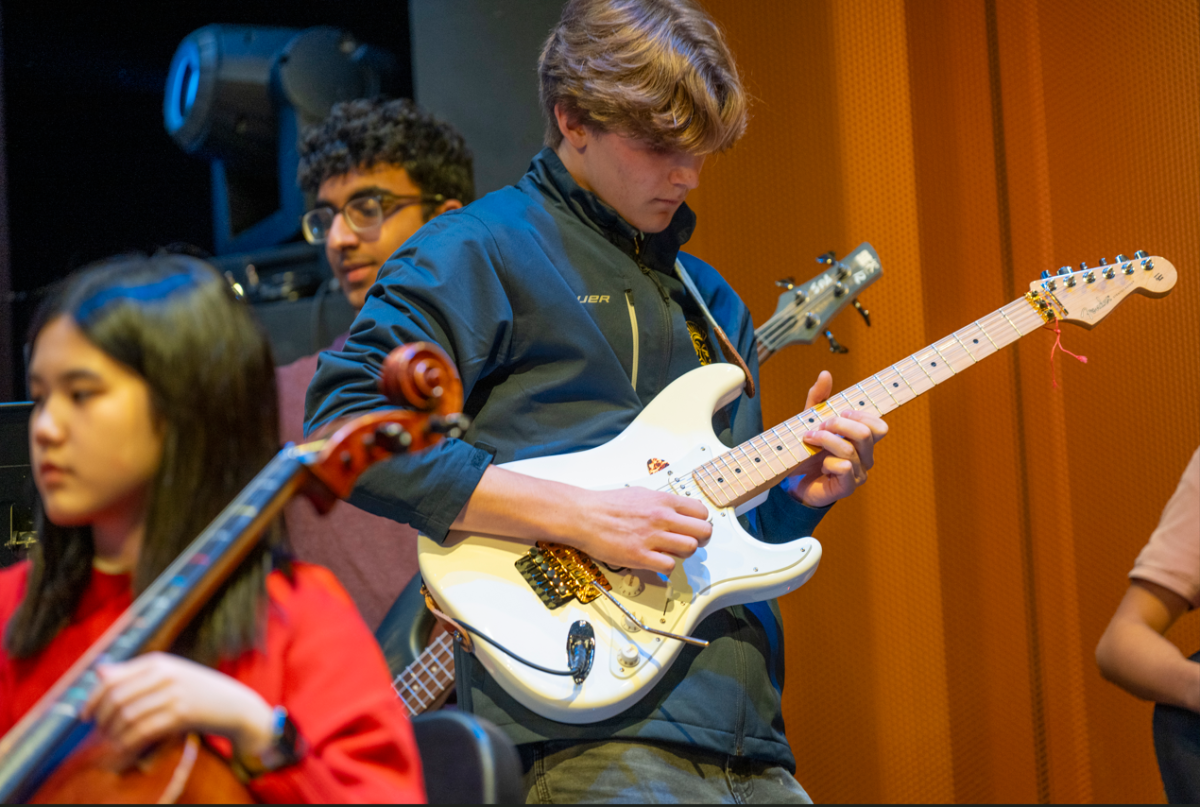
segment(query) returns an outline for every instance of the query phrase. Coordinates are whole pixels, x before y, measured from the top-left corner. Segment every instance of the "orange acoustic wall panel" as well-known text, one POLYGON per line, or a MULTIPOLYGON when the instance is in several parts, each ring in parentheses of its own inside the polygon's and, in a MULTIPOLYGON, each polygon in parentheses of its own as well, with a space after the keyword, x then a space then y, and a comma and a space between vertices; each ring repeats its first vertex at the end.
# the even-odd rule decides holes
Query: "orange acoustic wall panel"
MULTIPOLYGON (((818 271, 814 256, 869 240, 881 256, 885 276, 862 294, 872 326, 849 310, 831 324, 849 354, 830 354, 822 344, 784 349, 762 369, 767 424, 797 413, 819 369, 833 371, 836 389, 853 384, 1022 295, 1042 271, 1142 249, 1169 258, 1180 271, 1175 291, 1163 299, 1132 298, 1091 331, 1064 325, 1063 345, 1090 358, 1086 366, 1059 352, 1051 369, 1052 331, 1035 333, 888 416, 891 429, 866 487, 828 514, 818 533, 826 549, 821 569, 807 586, 782 601, 787 631, 785 714, 801 781, 818 801, 1162 801, 1150 734, 1150 707, 1100 679, 1092 651, 1128 583, 1125 576, 1200 439, 1200 16, 1195 0, 1125 3, 1118 0, 706 0, 726 30, 754 101, 750 130, 734 151, 710 159, 693 203, 701 223, 690 249, 720 268, 762 322, 774 309, 779 277, 806 279, 818 271)), ((1188 653, 1200 648, 1200 624, 1193 612, 1168 634, 1188 653)))

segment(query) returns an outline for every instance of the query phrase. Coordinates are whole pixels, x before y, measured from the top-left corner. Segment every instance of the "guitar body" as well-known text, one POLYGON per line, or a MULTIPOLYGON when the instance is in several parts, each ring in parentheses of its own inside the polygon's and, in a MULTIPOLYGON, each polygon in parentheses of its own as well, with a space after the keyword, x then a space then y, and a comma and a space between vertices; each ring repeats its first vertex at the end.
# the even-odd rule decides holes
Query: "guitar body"
MULTIPOLYGON (((821 555, 820 543, 810 537, 779 545, 760 542, 741 528, 736 516, 762 502, 765 493, 736 508, 713 508, 690 479, 692 469, 729 450, 712 432, 712 413, 741 393, 744 376, 740 369, 724 363, 695 369, 668 386, 620 435, 601 447, 577 453, 518 461, 501 466, 520 473, 592 489, 639 486, 695 496, 709 508, 714 531, 708 544, 677 566, 669 578, 652 572, 600 569, 612 586, 612 595, 650 627, 686 636, 708 615, 721 608, 780 596, 804 584, 815 571, 821 555), (651 475, 656 459, 669 463, 651 475)), ((579 685, 571 677, 544 674, 516 661, 485 641, 475 641, 475 655, 507 692, 532 711, 555 721, 579 724, 605 720, 632 706, 660 679, 683 647, 679 640, 651 635, 635 626, 604 596, 584 605, 575 599, 550 610, 514 564, 531 549, 532 541, 482 534, 451 532, 443 546, 422 535, 419 544, 421 577, 446 612, 530 661, 552 669, 568 669, 567 638, 570 626, 581 619, 590 623, 595 633, 595 657, 589 676, 579 685)))

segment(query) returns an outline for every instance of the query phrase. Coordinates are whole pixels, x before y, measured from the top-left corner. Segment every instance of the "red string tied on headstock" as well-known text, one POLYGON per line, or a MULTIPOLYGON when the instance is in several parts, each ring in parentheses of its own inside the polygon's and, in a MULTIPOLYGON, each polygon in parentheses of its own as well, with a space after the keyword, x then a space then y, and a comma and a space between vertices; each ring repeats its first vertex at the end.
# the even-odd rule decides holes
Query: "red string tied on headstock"
POLYGON ((1058 389, 1059 385, 1056 379, 1054 360, 1055 351, 1060 350, 1084 364, 1088 363, 1088 358, 1074 353, 1061 344, 1061 329, 1057 319, 1051 324, 1047 324, 1044 328, 1052 329, 1056 336, 1056 340, 1051 350, 1050 359, 1050 363, 1052 382, 1052 389, 1058 389))

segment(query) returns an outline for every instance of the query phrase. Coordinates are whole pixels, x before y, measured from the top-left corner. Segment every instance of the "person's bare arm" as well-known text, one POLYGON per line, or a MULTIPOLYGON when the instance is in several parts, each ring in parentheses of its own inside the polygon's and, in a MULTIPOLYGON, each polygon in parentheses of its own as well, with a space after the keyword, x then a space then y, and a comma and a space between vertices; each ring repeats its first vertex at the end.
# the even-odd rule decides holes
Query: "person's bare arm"
POLYGON ((1152 582, 1134 579, 1096 648, 1096 659, 1103 677, 1140 698, 1183 707, 1200 713, 1200 663, 1189 660, 1163 634, 1188 607, 1187 600, 1174 592, 1152 582))
POLYGON ((452 524, 454 529, 565 543, 613 566, 639 568, 669 574, 678 559, 688 558, 712 535, 706 508, 697 501, 682 496, 635 487, 601 491, 593 491, 558 482, 536 478, 498 467, 488 467, 466 506, 452 524))

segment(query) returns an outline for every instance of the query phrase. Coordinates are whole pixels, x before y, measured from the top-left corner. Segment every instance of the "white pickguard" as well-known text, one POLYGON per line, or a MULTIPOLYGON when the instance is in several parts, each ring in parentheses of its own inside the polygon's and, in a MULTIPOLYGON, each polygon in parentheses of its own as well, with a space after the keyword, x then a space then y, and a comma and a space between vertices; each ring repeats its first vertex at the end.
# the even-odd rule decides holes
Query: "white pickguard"
MULTIPOLYGON (((781 596, 805 583, 817 568, 822 548, 813 537, 776 545, 760 542, 742 529, 735 515, 759 504, 766 494, 737 508, 714 509, 690 480, 690 471, 728 449, 715 437, 710 423, 714 411, 741 393, 743 371, 727 363, 695 369, 668 386, 619 436, 603 446, 583 452, 512 462, 502 468, 591 489, 608 489, 629 485, 667 489, 701 499, 709 508, 714 529, 709 543, 675 568, 668 581, 653 572, 612 572, 601 567, 620 601, 650 627, 687 635, 707 615, 722 607, 781 596), (670 465, 652 476, 647 473, 647 460, 665 459, 670 465)), ((449 615, 465 622, 529 660, 552 669, 568 669, 566 642, 570 624, 586 619, 595 630, 595 659, 589 676, 578 686, 570 676, 553 676, 529 668, 483 641, 475 640, 476 656, 507 692, 536 714, 565 723, 591 723, 611 717, 634 705, 657 681, 682 649, 682 642, 629 629, 624 615, 604 597, 584 606, 575 600, 553 611, 545 606, 513 564, 530 548, 532 541, 454 531, 442 546, 423 535, 419 539, 420 571, 431 592, 449 615), (632 644, 640 657, 632 667, 620 664, 617 654, 632 644)))

